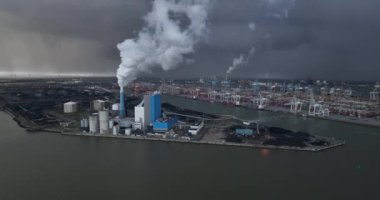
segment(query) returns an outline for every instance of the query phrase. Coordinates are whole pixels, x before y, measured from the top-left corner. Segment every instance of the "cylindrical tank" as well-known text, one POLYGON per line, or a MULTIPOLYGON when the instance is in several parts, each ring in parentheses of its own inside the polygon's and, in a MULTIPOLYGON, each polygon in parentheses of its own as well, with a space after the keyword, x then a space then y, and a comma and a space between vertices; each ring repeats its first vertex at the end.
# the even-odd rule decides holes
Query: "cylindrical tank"
POLYGON ((112 129, 114 125, 114 120, 109 120, 109 129, 112 129))
POLYGON ((78 103, 76 102, 70 102, 72 101, 65 103, 64 106, 64 113, 74 113, 78 111, 78 103))
POLYGON ((109 125, 109 113, 106 109, 105 111, 99 111, 99 117, 100 133, 102 134, 104 133, 108 133, 109 127, 108 129, 109 125))
POLYGON ((102 100, 94 100, 93 103, 93 110, 98 111, 104 110, 105 108, 105 104, 106 102, 102 100))
POLYGON ((105 111, 99 111, 99 120, 102 121, 106 120, 108 124, 109 117, 109 113, 106 109, 105 111))
POLYGON ((117 125, 115 126, 113 126, 113 135, 117 135, 119 132, 119 126, 117 125))
POLYGON ((84 129, 84 120, 83 118, 80 122, 80 128, 83 129, 84 129))
POLYGON ((88 119, 83 119, 84 121, 84 128, 89 128, 89 123, 88 119))
POLYGON ((89 119, 89 132, 92 133, 97 133, 98 131, 98 116, 90 116, 89 119))
POLYGON ((81 130, 86 132, 89 131, 89 122, 87 118, 85 118, 81 120, 81 130))
POLYGON ((126 129, 125 130, 125 135, 131 135, 132 129, 128 128, 126 129))

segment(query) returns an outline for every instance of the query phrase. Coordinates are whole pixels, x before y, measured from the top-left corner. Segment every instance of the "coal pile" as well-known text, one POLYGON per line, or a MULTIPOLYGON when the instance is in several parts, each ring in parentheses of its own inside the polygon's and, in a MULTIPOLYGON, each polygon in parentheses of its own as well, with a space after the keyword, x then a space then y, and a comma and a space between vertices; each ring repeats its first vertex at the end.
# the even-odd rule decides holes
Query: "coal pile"
POLYGON ((241 143, 243 139, 240 137, 234 134, 229 134, 231 135, 226 135, 228 136, 224 139, 228 142, 239 143, 241 143))
POLYGON ((180 114, 196 116, 204 118, 213 119, 215 119, 220 118, 217 115, 209 114, 192 110, 184 109, 180 108, 168 103, 164 103, 163 102, 162 107, 165 111, 172 112, 180 114))
POLYGON ((263 144, 266 145, 283 146, 301 147, 302 148, 308 146, 303 142, 298 140, 294 140, 291 138, 277 138, 275 139, 270 139, 264 142, 263 144))

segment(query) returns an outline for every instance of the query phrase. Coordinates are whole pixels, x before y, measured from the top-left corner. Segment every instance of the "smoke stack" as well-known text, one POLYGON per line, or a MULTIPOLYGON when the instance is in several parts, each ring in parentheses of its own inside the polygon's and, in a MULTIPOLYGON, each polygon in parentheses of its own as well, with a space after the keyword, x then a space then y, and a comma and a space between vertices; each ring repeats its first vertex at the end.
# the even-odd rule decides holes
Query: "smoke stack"
POLYGON ((119 116, 120 118, 124 118, 126 117, 126 113, 124 101, 124 95, 125 97, 124 92, 122 88, 120 91, 120 101, 119 116))

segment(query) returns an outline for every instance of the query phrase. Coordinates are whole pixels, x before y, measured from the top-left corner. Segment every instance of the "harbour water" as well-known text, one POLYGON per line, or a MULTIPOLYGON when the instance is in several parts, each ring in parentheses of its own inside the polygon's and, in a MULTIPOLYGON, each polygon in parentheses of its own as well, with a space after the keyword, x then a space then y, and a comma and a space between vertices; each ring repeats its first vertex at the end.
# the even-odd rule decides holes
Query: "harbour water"
POLYGON ((6 113, 0 112, 0 200, 17 199, 166 199, 241 199, 245 198, 256 199, 378 199, 380 195, 377 190, 380 165, 380 129, 322 120, 308 119, 267 112, 259 112, 241 108, 227 107, 221 105, 183 99, 175 97, 162 97, 166 101, 189 108, 216 114, 228 114, 251 120, 258 120, 263 123, 324 136, 338 138, 348 142, 345 146, 317 153, 215 146, 138 141, 115 139, 63 136, 59 134, 47 133, 27 133, 14 122, 6 113))

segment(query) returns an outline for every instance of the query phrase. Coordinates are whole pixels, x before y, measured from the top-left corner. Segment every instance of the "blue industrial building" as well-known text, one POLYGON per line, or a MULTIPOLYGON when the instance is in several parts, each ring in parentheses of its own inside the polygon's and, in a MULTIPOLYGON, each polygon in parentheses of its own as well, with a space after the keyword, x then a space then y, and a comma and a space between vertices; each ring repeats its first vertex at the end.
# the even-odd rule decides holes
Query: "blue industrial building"
POLYGON ((148 95, 144 95, 144 99, 143 100, 140 104, 135 107, 135 122, 137 122, 142 123, 144 127, 154 122, 161 117, 161 97, 159 93, 155 92, 154 94, 148 95))
POLYGON ((154 122, 153 123, 153 131, 156 132, 166 132, 173 128, 173 126, 177 123, 177 119, 175 118, 169 118, 165 119, 159 119, 154 122))
POLYGON ((160 94, 156 93, 150 96, 150 118, 151 122, 154 122, 161 117, 161 98, 160 94))
POLYGON ((147 126, 153 125, 153 131, 156 132, 166 132, 173 128, 173 126, 177 123, 177 119, 175 118, 161 118, 161 97, 160 93, 156 92, 150 95, 144 95, 144 98, 142 102, 136 106, 135 107, 135 124, 141 124, 144 130, 147 126))

